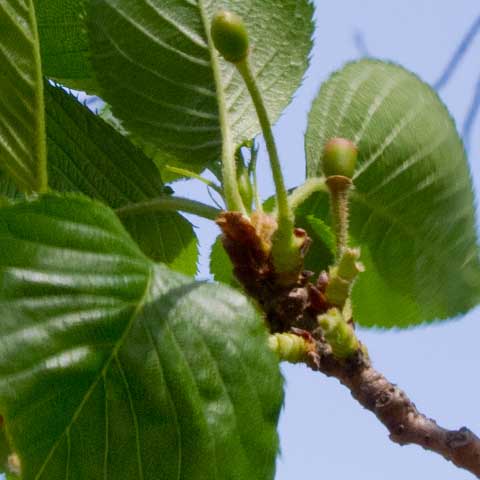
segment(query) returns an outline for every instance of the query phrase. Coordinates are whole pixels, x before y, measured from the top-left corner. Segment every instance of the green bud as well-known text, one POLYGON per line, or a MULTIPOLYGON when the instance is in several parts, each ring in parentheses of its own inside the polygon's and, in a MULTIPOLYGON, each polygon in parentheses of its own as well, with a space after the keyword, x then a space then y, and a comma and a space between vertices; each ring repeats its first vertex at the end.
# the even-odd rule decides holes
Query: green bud
POLYGON ((360 348, 360 344, 351 325, 348 324, 343 315, 338 309, 334 308, 327 311, 327 313, 319 316, 317 320, 319 325, 322 329, 324 337, 332 349, 334 356, 341 359, 345 359, 351 356, 360 348))
POLYGON ((243 169, 238 172, 237 177, 239 193, 246 208, 250 213, 251 209, 253 198, 253 188, 249 176, 247 169, 243 169))
POLYGON ((347 248, 339 260, 338 265, 338 275, 345 280, 351 282, 361 273, 365 270, 363 264, 358 261, 360 257, 360 249, 356 248, 347 248))
POLYGON ((344 320, 341 312, 336 308, 331 308, 324 314, 318 316, 317 321, 319 325, 322 329, 324 333, 333 331, 337 325, 344 320))
POLYGON ((228 61, 233 63, 237 63, 245 59, 248 54, 249 46, 248 32, 242 18, 232 12, 224 11, 219 11, 214 17, 211 26, 211 35, 215 46, 223 57, 228 61))
POLYGON ((280 360, 292 363, 297 363, 305 361, 308 353, 311 349, 311 347, 305 339, 298 335, 291 333, 275 333, 277 334, 270 335, 268 341, 269 346, 272 351, 277 354, 280 360))
POLYGON ((343 176, 348 178, 352 178, 355 170, 358 152, 357 148, 354 143, 349 140, 342 138, 333 138, 325 145, 323 154, 322 163, 323 171, 326 177, 337 176, 343 176))
POLYGON ((329 282, 325 293, 327 298, 328 302, 339 307, 343 307, 346 301, 349 297, 351 288, 351 282, 343 278, 338 275, 338 267, 331 267, 329 273, 329 282))
POLYGON ((329 282, 326 289, 326 296, 328 301, 334 305, 342 308, 349 297, 352 286, 359 274, 363 272, 365 269, 362 263, 358 261, 360 254, 360 250, 356 248, 347 248, 343 253, 338 262, 338 265, 330 268, 329 275, 329 282))
POLYGON ((237 174, 237 181, 239 192, 245 207, 250 214, 252 205, 254 193, 249 170, 245 165, 244 157, 242 151, 242 144, 237 150, 235 156, 236 160, 237 174))

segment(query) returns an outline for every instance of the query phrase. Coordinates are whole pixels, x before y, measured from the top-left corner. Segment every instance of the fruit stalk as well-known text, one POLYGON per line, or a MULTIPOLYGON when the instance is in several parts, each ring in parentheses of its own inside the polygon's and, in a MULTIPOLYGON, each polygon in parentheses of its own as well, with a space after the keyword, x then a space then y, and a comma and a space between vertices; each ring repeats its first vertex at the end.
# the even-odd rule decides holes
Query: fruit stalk
POLYGON ((330 201, 333 224, 336 237, 336 255, 337 261, 342 258, 348 243, 348 218, 349 214, 348 201, 348 197, 349 191, 352 185, 352 179, 354 172, 358 153, 356 147, 351 141, 341 138, 332 138, 325 146, 322 159, 322 167, 326 177, 326 183, 330 192, 330 201))
POLYGON ((350 188, 352 184, 351 180, 342 176, 332 176, 327 178, 326 182, 330 192, 330 198, 331 212, 336 240, 336 257, 338 261, 343 256, 348 244, 349 214, 348 197, 350 188))

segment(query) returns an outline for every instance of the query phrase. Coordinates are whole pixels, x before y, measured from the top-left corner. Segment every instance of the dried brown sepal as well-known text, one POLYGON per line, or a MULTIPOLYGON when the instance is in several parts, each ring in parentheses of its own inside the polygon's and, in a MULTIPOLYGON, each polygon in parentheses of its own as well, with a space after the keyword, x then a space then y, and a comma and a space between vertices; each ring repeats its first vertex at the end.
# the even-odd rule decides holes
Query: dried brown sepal
POLYGON ((256 224, 254 225, 249 218, 238 212, 222 212, 216 221, 223 234, 222 240, 224 247, 232 262, 234 274, 245 289, 255 298, 254 292, 264 283, 272 280, 273 268, 270 261, 271 239, 271 230, 276 228, 268 218, 261 218, 260 214, 256 214, 256 224))
MULTIPOLYGON (((277 227, 275 219, 266 213, 255 213, 249 218, 238 212, 223 212, 216 221, 223 233, 222 239, 224 247, 232 262, 234 274, 247 293, 256 300, 264 313, 271 333, 288 332, 294 327, 306 330, 315 329, 317 315, 326 312, 332 305, 325 299, 325 290, 329 279, 324 273, 320 279, 320 288, 310 281, 313 273, 302 269, 293 277, 280 275, 275 271, 271 253, 272 239, 277 227)), ((295 229, 295 235, 300 239, 299 246, 302 257, 306 254, 311 241, 306 232, 301 229, 295 229)))

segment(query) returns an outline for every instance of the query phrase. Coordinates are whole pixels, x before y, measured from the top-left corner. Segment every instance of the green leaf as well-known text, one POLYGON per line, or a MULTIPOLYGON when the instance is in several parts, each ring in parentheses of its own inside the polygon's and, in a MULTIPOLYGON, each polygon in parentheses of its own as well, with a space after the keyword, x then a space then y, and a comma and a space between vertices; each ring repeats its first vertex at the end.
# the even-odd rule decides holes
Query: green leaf
POLYGON ((20 480, 17 462, 18 458, 13 452, 10 446, 10 444, 6 436, 6 433, 4 427, 0 432, 0 475, 2 479, 9 480, 20 480))
MULTIPOLYGON (((46 85, 46 103, 50 182, 53 189, 64 192, 77 191, 104 202, 111 207, 115 208, 165 195, 160 175, 152 161, 113 128, 82 105, 62 89, 46 85)), ((124 220, 124 225, 140 246, 144 253, 154 260, 165 263, 176 270, 192 275, 196 273, 198 256, 197 241, 192 225, 180 214, 172 212, 156 212, 127 216, 124 220)))
POLYGON ((0 428, 0 473, 5 474, 8 469, 8 458, 12 451, 8 441, 3 423, 3 418, 2 421, 2 425, 0 428))
POLYGON ((233 265, 222 244, 221 236, 218 236, 212 247, 210 258, 210 271, 216 281, 229 285, 233 287, 239 288, 239 284, 233 273, 233 265))
MULTIPOLYGON (((324 144, 333 137, 343 137, 354 141, 359 149, 358 165, 353 179, 355 188, 351 196, 351 231, 354 241, 361 245, 367 269, 355 285, 353 296, 356 320, 365 326, 402 327, 436 319, 445 319, 465 312, 479 302, 480 271, 471 180, 463 146, 450 115, 434 91, 413 74, 398 66, 373 60, 365 60, 348 65, 332 76, 322 87, 312 107, 306 136, 307 172, 309 177, 322 175, 320 158, 324 144)), ((324 204, 328 197, 323 194, 324 204)))
POLYGON ((91 3, 88 18, 93 64, 105 100, 112 105, 113 112, 127 130, 158 148, 174 155, 190 168, 208 165, 221 157, 221 138, 217 92, 224 90, 228 120, 236 145, 255 136, 260 130, 254 108, 243 82, 233 66, 219 58, 207 36, 210 29, 210 20, 219 9, 229 9, 243 17, 250 35, 252 68, 264 97, 270 118, 274 121, 288 104, 299 85, 308 63, 308 57, 312 44, 313 25, 312 21, 313 7, 309 0, 276 0, 212 1, 200 0, 195 2, 182 0, 139 2, 135 0, 101 0, 91 3), (215 80, 214 70, 220 70, 219 85, 215 80))
POLYGON ((21 195, 18 190, 14 182, 11 177, 4 173, 5 172, 0 171, 0 196, 4 197, 8 199, 13 199, 17 198, 21 195))
POLYGON ((297 226, 306 230, 312 240, 312 244, 309 249, 305 258, 305 268, 308 270, 319 271, 328 270, 328 266, 334 263, 336 247, 335 242, 335 236, 330 226, 325 223, 322 219, 314 215, 309 214, 303 217, 297 213, 296 218, 297 226))
POLYGON ((46 190, 47 186, 45 129, 43 97, 43 84, 36 22, 32 0, 11 0, 0 4, 0 93, 0 167, 9 173, 21 190, 28 192, 46 190))
MULTIPOLYGON (((124 136, 128 138, 131 142, 143 151, 145 155, 153 161, 160 172, 163 180, 167 183, 172 183, 180 179, 184 179, 185 177, 179 174, 173 173, 166 168, 167 166, 174 167, 181 167, 184 165, 175 156, 159 149, 157 147, 126 131, 119 120, 114 116, 110 105, 106 104, 99 113, 100 117, 108 123, 124 136)), ((199 174, 204 170, 203 165, 191 167, 189 171, 199 174)))
POLYGON ((55 79, 61 83, 75 89, 93 92, 97 90, 93 70, 90 63, 89 44, 85 23, 85 18, 83 2, 76 0, 34 0, 39 34, 42 64, 44 75, 55 79))
POLYGON ((29 203, 21 203, 0 210, 0 313, 2 336, 0 347, 0 412, 4 415, 8 432, 21 459, 24 480, 69 478, 130 480, 187 479, 272 480, 278 444, 276 426, 282 399, 282 385, 278 362, 268 348, 266 330, 258 313, 244 296, 224 286, 194 281, 148 260, 132 241, 111 209, 83 197, 48 195, 29 203))

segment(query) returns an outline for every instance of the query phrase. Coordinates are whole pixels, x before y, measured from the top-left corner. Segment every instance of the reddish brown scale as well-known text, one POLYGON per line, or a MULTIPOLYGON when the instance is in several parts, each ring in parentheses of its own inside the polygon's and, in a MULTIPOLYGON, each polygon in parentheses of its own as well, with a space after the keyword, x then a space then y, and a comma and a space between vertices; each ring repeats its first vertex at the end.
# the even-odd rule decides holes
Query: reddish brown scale
MULTIPOLYGON (((254 213, 250 219, 238 212, 224 212, 218 217, 217 222, 223 233, 223 244, 232 262, 234 274, 247 293, 256 300, 264 312, 271 333, 291 331, 292 327, 308 330, 316 329, 316 315, 323 313, 331 307, 326 300, 324 293, 326 287, 325 280, 325 275, 321 276, 320 289, 311 283, 312 272, 301 269, 295 278, 286 280, 275 272, 271 254, 271 246, 272 238, 277 226, 274 218, 269 215, 261 213, 254 213)), ((303 258, 306 254, 311 242, 305 230, 296 228, 294 233, 299 238, 303 239, 300 249, 303 258)))

